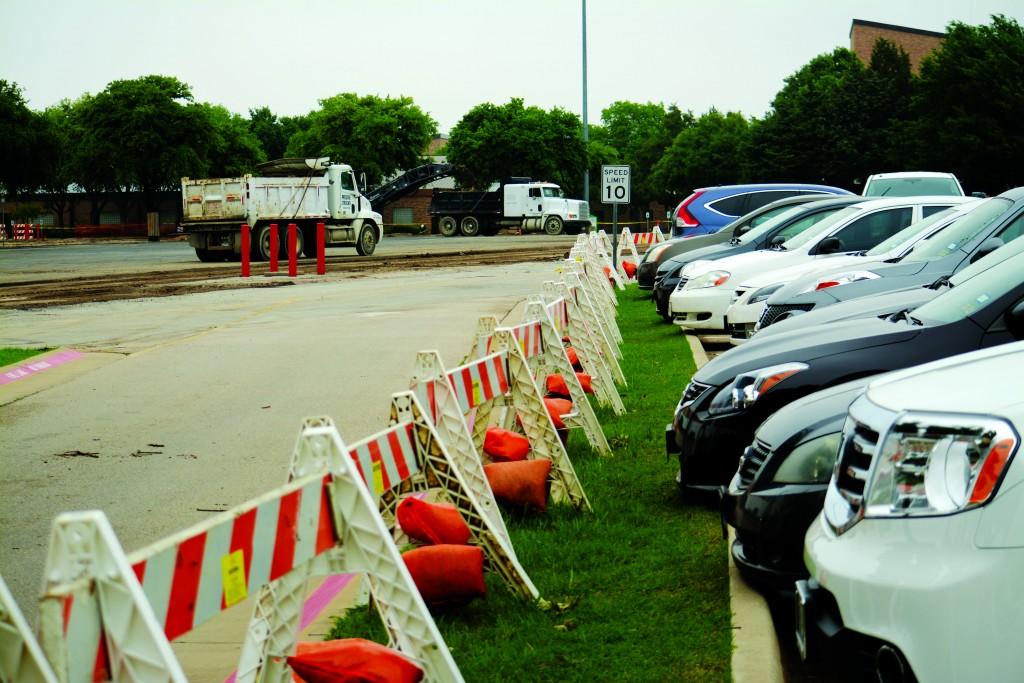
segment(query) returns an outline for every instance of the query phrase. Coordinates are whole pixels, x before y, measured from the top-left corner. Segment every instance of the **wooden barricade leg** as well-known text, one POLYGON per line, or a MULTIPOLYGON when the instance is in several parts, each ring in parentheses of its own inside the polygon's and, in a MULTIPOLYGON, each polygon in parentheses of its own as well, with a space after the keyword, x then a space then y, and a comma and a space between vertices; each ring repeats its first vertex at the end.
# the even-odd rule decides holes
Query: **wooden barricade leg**
POLYGON ((1 575, 0 578, 0 681, 12 683, 58 683, 58 679, 51 667, 20 609, 14 599, 1 575))

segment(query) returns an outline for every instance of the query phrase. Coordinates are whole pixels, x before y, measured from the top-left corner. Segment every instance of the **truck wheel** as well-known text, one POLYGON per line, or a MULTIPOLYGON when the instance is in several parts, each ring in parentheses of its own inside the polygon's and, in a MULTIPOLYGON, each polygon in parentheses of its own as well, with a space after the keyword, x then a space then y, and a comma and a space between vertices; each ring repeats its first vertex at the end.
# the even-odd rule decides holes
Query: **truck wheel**
POLYGON ((476 236, 480 233, 480 224, 478 219, 473 216, 467 216, 462 219, 460 228, 462 235, 469 237, 476 236))
POLYGON ((377 241, 375 228, 371 225, 364 225, 361 229, 356 245, 357 253, 361 256, 368 256, 374 253, 377 241))
POLYGON ((563 233, 563 222, 561 218, 557 216, 550 216, 544 220, 543 227, 545 233, 549 235, 559 235, 563 233))
POLYGON ((206 263, 223 261, 223 256, 222 252, 213 252, 208 249, 196 248, 195 251, 198 259, 202 262, 206 263))
POLYGON ((458 223, 455 217, 451 216, 442 216, 438 222, 438 226, 440 234, 446 237, 454 237, 458 232, 458 223))
POLYGON ((484 236, 493 236, 497 234, 501 227, 492 221, 490 221, 481 226, 481 234, 484 236))
MULTIPOLYGON (((269 225, 263 225, 256 233, 256 238, 252 245, 251 254, 251 258, 256 261, 265 261, 269 260, 271 254, 270 235, 270 229, 269 225)), ((287 244, 283 241, 282 244, 287 244)), ((279 229, 279 236, 281 231, 279 229)))

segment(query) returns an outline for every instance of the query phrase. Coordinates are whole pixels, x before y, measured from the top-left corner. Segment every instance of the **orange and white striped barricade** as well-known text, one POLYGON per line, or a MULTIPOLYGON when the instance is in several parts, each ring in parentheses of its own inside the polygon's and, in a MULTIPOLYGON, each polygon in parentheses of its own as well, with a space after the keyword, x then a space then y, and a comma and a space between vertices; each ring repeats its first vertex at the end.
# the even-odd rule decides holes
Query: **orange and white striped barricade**
POLYGON ((583 270, 587 286, 593 289, 592 294, 597 297, 602 307, 613 307, 617 305, 617 299, 614 291, 615 285, 610 281, 620 277, 611 270, 610 260, 607 260, 599 254, 597 245, 592 243, 571 249, 564 265, 556 268, 559 272, 568 265, 574 264, 583 270))
POLYGON ((613 287, 624 289, 623 274, 618 268, 614 267, 611 255, 614 252, 605 235, 604 239, 595 239, 583 248, 590 251, 600 265, 602 271, 611 282, 608 284, 614 283, 613 287))
POLYGON ((623 260, 631 260, 634 265, 639 266, 640 258, 636 246, 639 241, 651 234, 649 233, 642 233, 632 234, 629 228, 627 227, 622 229, 618 245, 617 260, 621 272, 625 280, 632 282, 636 278, 631 278, 626 274, 622 264, 623 260))
MULTIPOLYGON (((587 293, 593 309, 594 320, 598 323, 610 342, 610 348, 616 357, 621 357, 622 353, 620 348, 623 338, 615 320, 617 309, 609 300, 607 294, 615 296, 602 277, 596 275, 597 268, 593 266, 591 258, 591 265, 584 261, 572 260, 568 261, 566 270, 568 274, 577 276, 580 282, 579 286, 583 287, 587 293)), ((590 312, 584 307, 585 314, 590 312)))
POLYGON ((13 224, 12 233, 13 231, 13 240, 20 241, 25 241, 34 240, 41 233, 39 225, 27 224, 13 224))
POLYGON ((611 455, 611 450, 597 417, 568 358, 552 313, 559 316, 559 309, 567 307, 564 299, 556 299, 549 308, 541 301, 532 301, 527 304, 524 314, 524 322, 528 325, 539 325, 542 345, 542 353, 532 356, 528 361, 535 377, 540 381, 545 381, 548 374, 560 374, 565 381, 575 408, 576 416, 566 421, 567 426, 583 429, 590 445, 602 455, 611 455))
POLYGON ((657 223, 649 232, 633 234, 633 242, 635 246, 644 246, 645 250, 650 248, 657 244, 665 241, 665 237, 657 223))
POLYGON ((600 404, 611 407, 615 415, 625 414, 625 408, 616 386, 616 371, 622 373, 610 349, 610 345, 594 315, 586 293, 580 285, 578 276, 569 273, 562 281, 546 281, 543 286, 544 299, 549 303, 562 299, 567 305, 567 333, 584 370, 591 375, 595 394, 600 404), (584 313, 585 307, 590 312, 584 313))
POLYGON ((553 462, 549 478, 552 501, 566 502, 579 509, 591 511, 591 506, 542 399, 543 394, 539 389, 527 361, 527 354, 541 353, 540 331, 524 344, 511 328, 488 328, 496 322, 493 316, 482 317, 471 349, 485 348, 489 353, 448 371, 447 376, 464 415, 472 414, 471 432, 478 452, 482 451, 487 428, 493 424, 509 429, 517 428, 517 417, 523 432, 530 444, 530 458, 544 458, 553 462))
POLYGON ((14 599, 1 575, 0 577, 0 681, 7 683, 58 683, 58 679, 46 658, 42 649, 23 614, 14 599))
MULTIPOLYGON (((105 515, 99 511, 64 513, 54 521, 40 606, 42 647, 62 683, 87 683, 94 681, 186 683, 169 642, 256 593, 254 612, 242 649, 236 680, 240 683, 285 683, 292 678, 284 657, 294 652, 306 583, 310 576, 348 571, 365 572, 392 646, 422 667, 427 681, 459 681, 463 679, 407 569, 352 456, 329 418, 306 419, 293 455, 289 483, 126 556, 105 515)), ((411 422, 403 422, 396 429, 411 431, 411 422)))
MULTIPOLYGON (((396 509, 402 498, 413 493, 430 491, 443 501, 456 506, 471 532, 470 544, 479 546, 484 552, 485 570, 497 573, 513 593, 526 600, 537 600, 539 592, 517 559, 478 456, 474 463, 469 452, 464 451, 456 455, 435 426, 443 412, 459 409, 457 399, 443 375, 441 381, 422 393, 434 399, 433 404, 425 404, 418 399, 416 390, 393 394, 391 409, 392 428, 352 446, 352 454, 372 491, 378 493, 381 516, 401 545, 407 539, 397 526, 396 509)), ((469 432, 463 426, 463 438, 454 442, 464 444, 469 432)))

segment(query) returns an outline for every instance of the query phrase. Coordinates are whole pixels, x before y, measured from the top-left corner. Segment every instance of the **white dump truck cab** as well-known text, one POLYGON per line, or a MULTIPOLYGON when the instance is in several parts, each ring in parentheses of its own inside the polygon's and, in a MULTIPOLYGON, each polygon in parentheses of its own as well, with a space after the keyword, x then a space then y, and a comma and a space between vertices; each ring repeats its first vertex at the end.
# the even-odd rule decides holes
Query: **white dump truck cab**
POLYGON ((524 229, 542 229, 549 234, 560 234, 566 228, 581 228, 589 225, 589 208, 586 202, 566 198, 564 192, 557 184, 546 182, 532 182, 523 184, 504 184, 503 203, 504 216, 522 216, 524 229))

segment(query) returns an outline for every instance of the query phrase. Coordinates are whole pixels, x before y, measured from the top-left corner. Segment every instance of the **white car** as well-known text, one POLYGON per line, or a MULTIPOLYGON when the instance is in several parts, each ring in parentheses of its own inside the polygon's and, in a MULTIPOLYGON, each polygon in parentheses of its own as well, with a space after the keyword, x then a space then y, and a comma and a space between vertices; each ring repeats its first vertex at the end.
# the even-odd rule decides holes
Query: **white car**
POLYGON ((910 197, 870 200, 844 208, 780 245, 773 248, 732 256, 713 261, 696 261, 684 267, 678 288, 670 297, 669 308, 674 323, 686 328, 725 330, 725 313, 731 303, 735 286, 767 271, 781 269, 804 262, 825 261, 843 253, 856 253, 870 249, 923 217, 968 200, 962 197, 939 196, 935 197, 910 197))
POLYGON ((876 278, 875 274, 863 269, 873 264, 899 261, 921 242, 935 236, 979 205, 980 198, 941 211, 914 223, 867 251, 849 255, 835 256, 824 265, 820 262, 808 261, 780 270, 772 270, 746 281, 735 289, 731 305, 726 312, 726 328, 730 333, 731 345, 742 345, 755 333, 768 298, 788 283, 798 281, 805 283, 809 291, 856 280, 876 278))
POLYGON ((919 172, 903 172, 881 173, 869 176, 862 191, 862 196, 880 197, 884 196, 891 197, 923 195, 946 195, 963 196, 964 192, 958 180, 954 174, 945 172, 919 172))
MULTIPOLYGON (((1018 452, 1024 424, 1024 385, 1019 380, 1024 362, 1024 341, 968 353, 894 373, 874 381, 851 406, 822 512, 805 536, 805 561, 811 578, 796 584, 797 643, 803 655, 808 647, 831 651, 830 659, 847 654, 874 659, 879 680, 958 681, 1017 681, 1024 675, 1024 648, 1017 647, 1024 627, 1020 585, 1024 570, 1024 467, 1018 452)), ((1019 305, 1006 316, 1005 325, 1024 325, 1024 309, 1019 305)))

